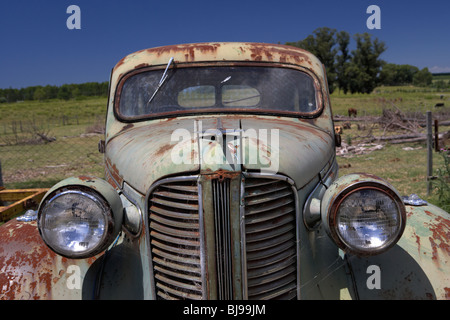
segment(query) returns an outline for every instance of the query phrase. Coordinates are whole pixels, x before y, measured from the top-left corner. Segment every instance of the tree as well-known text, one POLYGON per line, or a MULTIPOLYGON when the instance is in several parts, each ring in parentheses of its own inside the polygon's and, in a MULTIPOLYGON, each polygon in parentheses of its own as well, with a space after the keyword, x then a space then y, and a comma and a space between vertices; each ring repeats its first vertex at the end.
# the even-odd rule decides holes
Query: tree
POLYGON ((331 94, 333 92, 336 78, 335 62, 337 51, 335 47, 336 43, 336 37, 335 39, 336 30, 325 27, 314 30, 313 35, 310 35, 303 40, 295 42, 287 42, 286 44, 304 49, 310 52, 316 56, 324 65, 326 70, 329 89, 331 94))
POLYGON ((34 90, 33 98, 34 100, 38 100, 41 101, 47 98, 46 95, 45 89, 42 87, 37 87, 35 91, 34 90))
POLYGON ((400 65, 389 63, 384 63, 381 70, 380 75, 380 80, 381 84, 391 86, 399 85, 412 84, 414 75, 420 70, 417 67, 409 65, 400 65))
POLYGON ((378 58, 385 50, 385 44, 377 39, 372 41, 371 36, 367 33, 355 35, 356 49, 349 54, 350 36, 347 32, 343 31, 336 33, 335 29, 325 27, 314 30, 313 34, 300 41, 294 42, 288 42, 285 44, 305 49, 319 58, 326 68, 328 85, 331 94, 336 86, 345 92, 349 91, 353 92, 370 93, 380 82, 380 72, 383 61, 378 58))
POLYGON ((351 58, 349 52, 350 34, 344 31, 342 31, 336 34, 337 42, 340 54, 336 56, 336 63, 335 67, 337 79, 337 84, 339 89, 344 91, 345 95, 348 90, 348 78, 346 77, 346 73, 349 66, 349 61, 351 58))
POLYGON ((383 62, 378 58, 386 49, 384 42, 379 41, 377 38, 372 42, 370 34, 366 33, 363 34, 356 34, 354 38, 356 41, 356 50, 352 50, 352 56, 349 67, 347 69, 345 74, 348 80, 349 88, 352 93, 358 92, 363 93, 371 93, 380 82, 380 75, 381 67, 383 62))
POLYGON ((421 86, 426 86, 431 85, 432 81, 432 75, 429 71, 428 68, 423 68, 423 69, 419 71, 414 75, 413 80, 414 85, 421 86))
POLYGON ((59 89, 57 97, 60 99, 67 100, 69 100, 71 97, 71 90, 69 86, 65 84, 59 88, 59 89))

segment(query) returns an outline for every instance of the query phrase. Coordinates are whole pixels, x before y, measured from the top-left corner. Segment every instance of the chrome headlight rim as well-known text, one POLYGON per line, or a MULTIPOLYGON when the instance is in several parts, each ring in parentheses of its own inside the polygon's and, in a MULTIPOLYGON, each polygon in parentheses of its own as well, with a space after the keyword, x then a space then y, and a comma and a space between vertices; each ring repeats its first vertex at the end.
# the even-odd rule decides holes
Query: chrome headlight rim
POLYGON ((107 249, 108 244, 113 241, 115 237, 114 232, 114 226, 113 211, 107 200, 102 195, 91 188, 81 185, 68 185, 54 190, 43 199, 39 208, 37 221, 39 233, 44 242, 51 250, 64 257, 72 259, 81 259, 94 256, 107 249), (46 213, 43 211, 46 209, 47 205, 63 196, 69 195, 74 194, 84 197, 94 202, 100 209, 105 223, 104 231, 100 239, 93 248, 83 251, 77 252, 63 249, 52 243, 48 236, 44 231, 46 213))
POLYGON ((376 255, 385 252, 397 243, 403 234, 406 224, 406 210, 401 198, 393 188, 384 181, 375 176, 376 180, 362 181, 351 183, 341 190, 331 201, 332 202, 327 213, 328 226, 327 230, 330 236, 337 246, 345 252, 360 256, 365 256, 376 255), (350 243, 343 237, 339 231, 338 221, 339 209, 345 200, 352 195, 363 190, 372 190, 381 193, 389 198, 395 203, 397 211, 397 215, 399 222, 396 230, 389 239, 381 245, 375 248, 367 248, 363 249, 350 243))

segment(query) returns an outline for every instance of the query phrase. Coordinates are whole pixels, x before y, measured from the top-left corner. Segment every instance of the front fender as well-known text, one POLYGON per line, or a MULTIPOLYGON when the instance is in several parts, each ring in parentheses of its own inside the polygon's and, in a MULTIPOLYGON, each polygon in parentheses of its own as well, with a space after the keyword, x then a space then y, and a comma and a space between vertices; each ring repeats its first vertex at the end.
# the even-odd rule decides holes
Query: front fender
POLYGON ((433 205, 424 206, 406 206, 407 212, 407 224, 403 236, 395 246, 386 252, 377 256, 365 257, 347 256, 348 261, 354 282, 355 293, 359 299, 450 299, 450 214, 433 205))
POLYGON ((87 296, 91 297, 94 291, 95 276, 87 271, 101 255, 88 259, 73 260, 65 258, 56 254, 47 247, 40 237, 37 227, 36 222, 19 222, 14 218, 0 227, 0 299, 7 300, 54 299, 80 299, 87 296))

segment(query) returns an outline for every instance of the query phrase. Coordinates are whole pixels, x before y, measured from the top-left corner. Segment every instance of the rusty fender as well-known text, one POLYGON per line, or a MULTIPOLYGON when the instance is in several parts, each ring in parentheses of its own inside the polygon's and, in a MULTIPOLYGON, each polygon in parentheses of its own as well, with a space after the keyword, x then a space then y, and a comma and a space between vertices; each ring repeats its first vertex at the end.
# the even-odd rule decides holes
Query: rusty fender
POLYGON ((356 298, 363 299, 444 299, 450 300, 450 214, 433 205, 419 206, 407 206, 407 224, 403 236, 395 246, 386 252, 376 256, 366 257, 346 256, 354 282, 356 298), (373 285, 378 281, 378 287, 373 285))
POLYGON ((92 298, 95 273, 87 273, 88 269, 95 263, 99 256, 88 259, 76 260, 65 258, 56 254, 47 247, 40 237, 37 227, 36 222, 21 222, 13 219, 0 227, 0 300, 28 300, 61 299, 80 299, 84 297, 92 298))

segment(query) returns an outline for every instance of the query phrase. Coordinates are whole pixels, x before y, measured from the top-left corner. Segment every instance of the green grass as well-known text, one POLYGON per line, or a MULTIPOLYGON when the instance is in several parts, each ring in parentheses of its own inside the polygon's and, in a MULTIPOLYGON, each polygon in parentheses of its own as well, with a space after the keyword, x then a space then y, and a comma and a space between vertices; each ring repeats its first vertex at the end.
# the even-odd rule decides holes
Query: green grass
POLYGON ((62 116, 73 117, 78 116, 81 122, 87 122, 92 116, 103 115, 106 111, 107 98, 99 97, 93 97, 80 100, 70 100, 68 101, 56 99, 43 101, 27 101, 11 103, 4 103, 0 104, 0 123, 7 123, 13 120, 26 119, 32 119, 50 121, 48 120, 58 121, 62 116))
MULTIPOLYGON (((386 145, 380 150, 376 150, 367 154, 355 156, 349 158, 337 157, 338 163, 340 167, 338 176, 342 176, 351 173, 367 172, 378 176, 386 180, 394 186, 401 195, 409 195, 414 193, 427 200, 433 203, 438 203, 437 195, 434 193, 427 195, 427 150, 424 144, 415 143, 417 144, 386 145), (414 150, 403 150, 408 147, 414 150)), ((433 170, 443 166, 444 162, 440 154, 433 152, 433 170)))
POLYGON ((450 92, 440 91, 433 88, 428 88, 409 86, 393 86, 391 87, 378 87, 370 94, 363 94, 359 93, 355 94, 345 94, 341 91, 337 90, 330 96, 333 111, 333 115, 342 115, 346 116, 348 108, 354 108, 358 110, 358 116, 377 116, 381 115, 384 108, 392 108, 394 105, 404 112, 419 112, 424 113, 429 110, 433 110, 436 104, 442 102, 450 103, 450 92), (444 95, 444 100, 440 98, 444 95))
POLYGON ((104 137, 100 134, 87 134, 90 128, 101 127, 104 123, 107 99, 94 97, 80 100, 72 100, 29 101, 0 104, 0 159, 2 167, 3 181, 7 188, 21 188, 48 187, 60 180, 73 175, 88 174, 103 176, 103 157, 98 151, 98 141, 104 137), (42 140, 37 134, 43 134, 45 137, 56 140, 49 143, 42 140))

